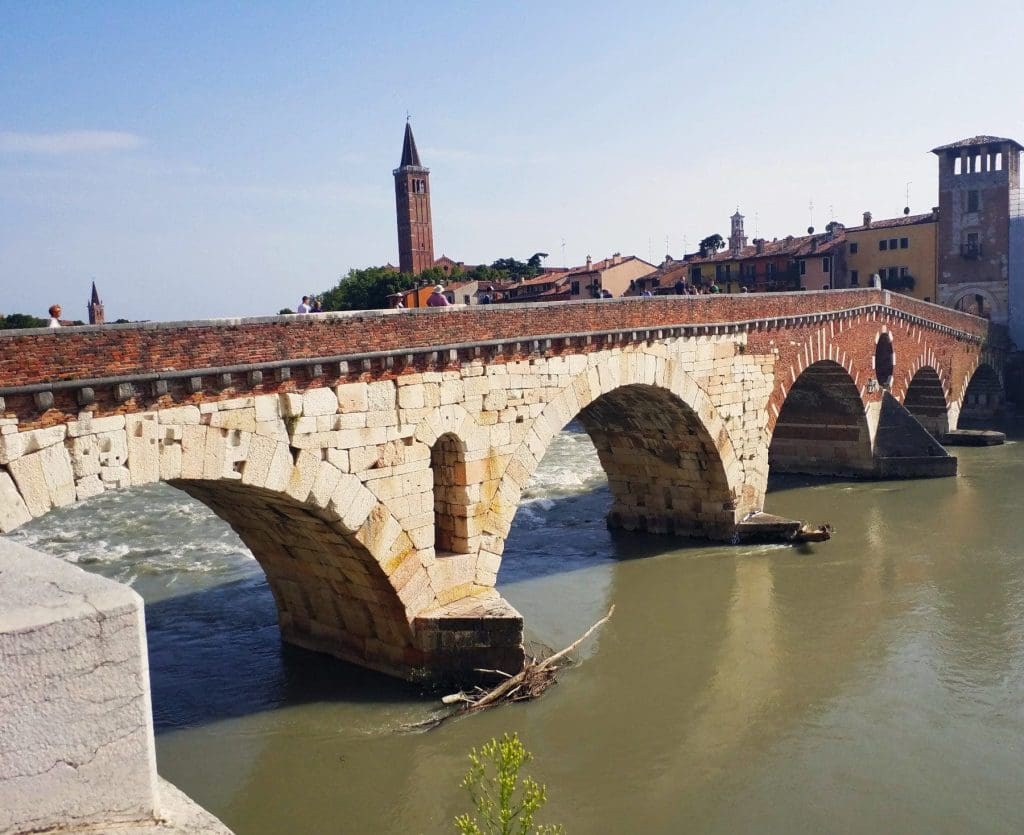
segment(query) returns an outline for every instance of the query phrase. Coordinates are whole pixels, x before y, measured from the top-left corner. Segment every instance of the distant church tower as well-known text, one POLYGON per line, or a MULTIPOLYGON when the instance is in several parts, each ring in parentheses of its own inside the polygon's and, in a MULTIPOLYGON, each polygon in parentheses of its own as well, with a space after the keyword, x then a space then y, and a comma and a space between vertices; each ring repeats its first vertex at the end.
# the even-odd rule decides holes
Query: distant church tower
POLYGON ((93 282, 91 297, 87 306, 88 312, 89 324, 104 324, 105 320, 104 307, 99 297, 95 282, 93 282))
POLYGON ((737 255, 743 248, 747 246, 747 238, 744 233, 744 216, 740 214, 738 211, 730 218, 731 222, 731 233, 729 239, 729 247, 730 251, 733 255, 737 255))
POLYGON ((429 169, 422 167, 410 124, 407 120, 400 166, 394 170, 399 251, 399 268, 402 273, 418 274, 434 265, 429 183, 429 169))

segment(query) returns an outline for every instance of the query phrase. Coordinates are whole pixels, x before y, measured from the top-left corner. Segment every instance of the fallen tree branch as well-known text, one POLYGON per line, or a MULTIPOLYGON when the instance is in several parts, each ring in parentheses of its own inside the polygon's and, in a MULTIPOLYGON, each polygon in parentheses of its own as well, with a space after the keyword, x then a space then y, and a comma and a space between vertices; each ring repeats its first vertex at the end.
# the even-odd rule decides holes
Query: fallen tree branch
MULTIPOLYGON (((584 642, 601 626, 609 620, 614 611, 614 604, 605 616, 590 627, 585 633, 562 650, 541 661, 532 658, 528 660, 520 672, 507 678, 499 684, 487 691, 477 687, 475 695, 461 692, 444 697, 442 701, 446 704, 463 703, 454 715, 475 712, 494 705, 504 700, 515 701, 535 698, 555 682, 554 672, 558 669, 557 663, 579 647, 584 642), (522 687, 527 688, 520 694, 522 687)), ((509 675, 500 671, 487 671, 507 676, 509 675)))

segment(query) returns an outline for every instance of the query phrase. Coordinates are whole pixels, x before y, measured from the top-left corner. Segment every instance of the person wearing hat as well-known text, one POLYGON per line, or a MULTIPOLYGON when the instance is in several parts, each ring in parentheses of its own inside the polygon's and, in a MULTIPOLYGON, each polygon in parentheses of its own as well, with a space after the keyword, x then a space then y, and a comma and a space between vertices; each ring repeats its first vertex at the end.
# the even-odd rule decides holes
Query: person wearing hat
POLYGON ((448 306, 450 303, 444 293, 444 289, 442 285, 436 285, 426 302, 427 306, 433 307, 448 306))

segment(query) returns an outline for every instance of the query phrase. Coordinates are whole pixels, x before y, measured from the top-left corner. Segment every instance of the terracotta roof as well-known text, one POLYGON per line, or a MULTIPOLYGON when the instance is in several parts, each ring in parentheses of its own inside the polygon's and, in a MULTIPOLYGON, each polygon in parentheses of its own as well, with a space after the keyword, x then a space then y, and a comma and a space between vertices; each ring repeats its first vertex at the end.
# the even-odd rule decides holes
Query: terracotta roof
POLYGON ((933 222, 936 220, 933 214, 929 213, 916 215, 909 215, 893 218, 877 220, 873 220, 870 226, 859 225, 859 226, 846 228, 846 233, 877 229, 881 229, 913 225, 917 224, 933 222))
POLYGON ((738 255, 728 248, 707 256, 701 256, 697 253, 686 254, 683 261, 675 261, 671 266, 672 270, 677 266, 686 267, 703 264, 745 260, 756 258, 781 257, 804 257, 808 255, 827 254, 839 244, 845 242, 845 233, 841 230, 828 239, 825 233, 764 241, 762 251, 758 253, 756 244, 749 245, 740 249, 738 255))
POLYGON ((986 135, 980 135, 964 139, 932 149, 932 153, 940 153, 945 151, 978 146, 1002 144, 1009 143, 1014 146, 1017 150, 1024 150, 1024 146, 1012 139, 986 135))

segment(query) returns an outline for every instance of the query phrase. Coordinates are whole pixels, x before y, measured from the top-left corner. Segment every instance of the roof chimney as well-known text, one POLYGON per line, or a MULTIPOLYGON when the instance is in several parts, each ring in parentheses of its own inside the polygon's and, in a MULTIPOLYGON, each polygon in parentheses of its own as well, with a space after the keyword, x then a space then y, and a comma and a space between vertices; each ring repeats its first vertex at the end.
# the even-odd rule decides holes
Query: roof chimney
POLYGON ((872 215, 870 211, 865 211, 863 214, 863 227, 870 228, 872 224, 872 215))
POLYGON ((620 252, 616 252, 612 254, 611 263, 613 265, 617 265, 622 262, 622 257, 620 252))
POLYGON ((938 221, 940 212, 940 207, 936 206, 932 208, 932 214, 933 220, 938 221))
POLYGON ((765 241, 762 237, 754 240, 755 250, 756 254, 763 254, 765 246, 765 241))
POLYGON ((586 257, 586 267, 588 271, 592 268, 592 259, 589 253, 586 257))

